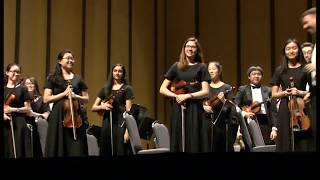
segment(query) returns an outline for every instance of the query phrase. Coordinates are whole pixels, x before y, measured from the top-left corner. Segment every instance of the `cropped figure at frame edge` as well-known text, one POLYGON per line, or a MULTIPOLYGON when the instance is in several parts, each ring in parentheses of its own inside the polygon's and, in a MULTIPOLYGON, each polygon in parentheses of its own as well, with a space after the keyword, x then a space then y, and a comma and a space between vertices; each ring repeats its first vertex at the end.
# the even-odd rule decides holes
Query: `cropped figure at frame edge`
POLYGON ((30 109, 30 102, 28 93, 26 88, 21 84, 22 80, 20 76, 21 76, 21 69, 19 65, 14 63, 10 63, 6 68, 4 87, 4 99, 3 128, 3 141, 0 143, 3 143, 4 157, 7 158, 19 158, 32 157, 32 149, 30 139, 30 131, 28 128, 26 121, 26 113, 28 113, 30 109))

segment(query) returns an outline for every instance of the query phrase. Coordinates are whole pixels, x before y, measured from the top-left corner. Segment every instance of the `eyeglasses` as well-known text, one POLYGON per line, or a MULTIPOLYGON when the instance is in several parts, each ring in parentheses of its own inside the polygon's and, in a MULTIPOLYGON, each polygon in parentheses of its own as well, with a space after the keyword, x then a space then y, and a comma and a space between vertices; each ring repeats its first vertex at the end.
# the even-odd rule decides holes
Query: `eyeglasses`
POLYGON ((198 46, 186 45, 185 48, 189 48, 196 49, 197 47, 198 46))
POLYGON ((34 85, 34 83, 30 82, 25 82, 25 85, 34 85))
POLYGON ((72 56, 68 57, 64 57, 61 59, 73 60, 74 61, 75 60, 74 57, 70 57, 72 56))
POLYGON ((18 70, 10 70, 9 72, 13 73, 20 74, 20 71, 18 70))

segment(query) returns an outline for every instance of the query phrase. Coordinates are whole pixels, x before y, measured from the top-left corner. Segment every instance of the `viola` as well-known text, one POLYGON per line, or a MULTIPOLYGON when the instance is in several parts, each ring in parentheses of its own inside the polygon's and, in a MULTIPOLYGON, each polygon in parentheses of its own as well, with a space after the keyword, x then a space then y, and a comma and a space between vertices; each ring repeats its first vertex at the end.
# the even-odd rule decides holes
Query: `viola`
MULTIPOLYGON (((68 97, 69 98, 64 100, 64 118, 63 123, 64 127, 71 128, 79 128, 82 124, 81 115, 80 117, 79 110, 80 106, 78 100, 72 98, 71 93, 69 93, 68 97)), ((68 81, 67 84, 68 86, 71 85, 71 81, 68 81)))
MULTIPOLYGON (((291 127, 292 129, 305 130, 309 129, 310 127, 310 120, 309 118, 304 112, 305 105, 303 99, 300 97, 296 97, 298 96, 291 95, 290 97, 289 95, 289 100, 288 105, 290 113, 291 127)), ((295 86, 295 85, 293 77, 289 77, 290 84, 290 88, 296 87, 295 86)))
MULTIPOLYGON (((216 109, 214 108, 219 107, 222 105, 222 101, 218 98, 218 94, 220 93, 217 93, 213 95, 212 98, 210 98, 207 102, 209 106, 211 106, 212 109, 216 109)), ((235 89, 235 87, 231 87, 231 88, 224 91, 223 90, 224 95, 225 95, 235 89)))

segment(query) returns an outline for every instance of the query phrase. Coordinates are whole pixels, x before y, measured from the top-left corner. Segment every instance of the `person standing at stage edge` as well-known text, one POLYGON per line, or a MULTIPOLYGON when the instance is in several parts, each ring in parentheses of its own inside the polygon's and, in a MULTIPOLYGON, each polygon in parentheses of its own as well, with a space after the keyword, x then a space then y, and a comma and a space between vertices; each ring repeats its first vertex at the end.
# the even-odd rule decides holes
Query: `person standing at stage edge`
MULTIPOLYGON (((311 73, 311 80, 312 80, 309 91, 310 93, 307 94, 305 98, 308 101, 312 100, 311 101, 311 110, 310 108, 311 120, 312 140, 312 145, 310 145, 311 151, 316 151, 316 146, 317 148, 316 142, 317 142, 316 138, 317 134, 316 129, 317 126, 316 121, 316 111, 317 107, 316 102, 316 43, 314 43, 314 47, 312 52, 311 63, 307 64, 305 67, 308 73, 311 73)), ((309 34, 314 35, 316 34, 316 7, 314 7, 307 10, 302 13, 301 18, 303 29, 307 31, 309 34)))
POLYGON ((171 110, 170 117, 171 123, 170 138, 170 147, 172 152, 190 152, 194 153, 199 152, 203 152, 204 147, 201 142, 202 123, 204 123, 204 110, 202 105, 203 99, 208 96, 209 88, 209 83, 211 79, 206 65, 203 60, 202 49, 198 39, 190 36, 183 44, 180 54, 179 61, 174 63, 169 69, 164 76, 165 78, 160 88, 160 93, 165 96, 171 98, 171 110))

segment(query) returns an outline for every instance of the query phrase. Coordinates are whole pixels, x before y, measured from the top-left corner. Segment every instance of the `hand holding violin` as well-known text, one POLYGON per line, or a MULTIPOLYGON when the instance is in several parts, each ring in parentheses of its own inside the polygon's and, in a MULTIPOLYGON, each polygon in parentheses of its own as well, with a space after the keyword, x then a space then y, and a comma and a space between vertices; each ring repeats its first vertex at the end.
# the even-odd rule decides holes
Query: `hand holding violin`
POLYGON ((193 97, 189 94, 178 94, 178 96, 177 94, 175 98, 177 103, 180 104, 181 104, 187 100, 188 99, 193 97))
POLYGON ((108 101, 104 102, 101 102, 101 110, 111 110, 113 108, 112 104, 108 101))
POLYGON ((73 89, 71 84, 67 86, 67 87, 63 93, 64 95, 68 97, 70 94, 72 96, 73 91, 71 90, 73 89))
POLYGON ((3 113, 3 117, 4 121, 9 120, 11 120, 11 118, 5 113, 3 113))
POLYGON ((205 111, 205 112, 209 113, 213 113, 212 107, 209 105, 208 105, 207 101, 203 106, 203 107, 205 111))

